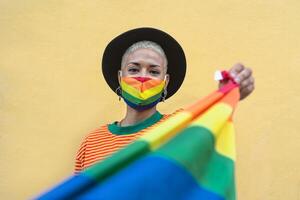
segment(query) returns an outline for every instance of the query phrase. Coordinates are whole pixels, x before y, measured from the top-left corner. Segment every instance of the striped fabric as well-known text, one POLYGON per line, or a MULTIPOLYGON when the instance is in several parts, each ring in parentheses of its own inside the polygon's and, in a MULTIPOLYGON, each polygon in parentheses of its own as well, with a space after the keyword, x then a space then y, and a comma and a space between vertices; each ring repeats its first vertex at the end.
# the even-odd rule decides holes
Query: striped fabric
POLYGON ((89 199, 112 200, 126 199, 135 200, 163 200, 167 199, 178 200, 236 200, 234 171, 235 153, 234 131, 232 117, 240 97, 238 85, 230 81, 228 84, 168 119, 149 131, 134 142, 106 159, 88 168, 77 175, 71 177, 36 199, 74 199, 85 200, 89 199))
POLYGON ((88 134, 82 143, 78 152, 76 156, 75 167, 75 173, 78 173, 84 169, 102 160, 118 150, 124 147, 135 140, 141 136, 146 132, 150 130, 159 124, 164 121, 169 117, 181 111, 183 109, 180 109, 173 113, 169 115, 165 115, 155 124, 135 133, 128 134, 118 135, 111 133, 108 129, 108 125, 104 125, 88 134))

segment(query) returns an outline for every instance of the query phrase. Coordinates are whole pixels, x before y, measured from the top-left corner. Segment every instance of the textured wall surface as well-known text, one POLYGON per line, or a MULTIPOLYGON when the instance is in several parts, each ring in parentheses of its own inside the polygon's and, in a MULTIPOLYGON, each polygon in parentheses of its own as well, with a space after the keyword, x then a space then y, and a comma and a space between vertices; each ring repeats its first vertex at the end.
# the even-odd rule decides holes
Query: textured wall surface
POLYGON ((74 158, 81 141, 86 134, 104 123, 120 120, 124 113, 124 106, 106 85, 100 71, 100 61, 104 47, 113 37, 126 30, 142 26, 152 26, 162 29, 171 34, 181 43, 187 56, 188 68, 186 79, 180 91, 174 96, 158 107, 162 113, 169 113, 204 96, 218 86, 213 80, 213 72, 218 69, 228 69, 238 61, 253 69, 256 82, 256 89, 252 95, 240 103, 235 116, 238 155, 236 166, 238 197, 243 200, 263 200, 300 199, 300 149, 299 96, 300 54, 300 0, 262 0, 242 1, 234 0, 190 1, 158 0, 144 1, 88 0, 84 1, 74 0, 26 0, 0 0, 0 163, 0 199, 27 199, 37 194, 73 173, 74 158))

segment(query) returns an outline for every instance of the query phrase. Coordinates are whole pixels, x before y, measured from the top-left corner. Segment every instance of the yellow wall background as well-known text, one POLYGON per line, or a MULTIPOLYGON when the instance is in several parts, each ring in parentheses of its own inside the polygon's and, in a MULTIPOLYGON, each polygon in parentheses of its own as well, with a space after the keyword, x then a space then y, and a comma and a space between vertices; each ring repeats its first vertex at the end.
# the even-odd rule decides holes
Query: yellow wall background
POLYGON ((28 199, 72 174, 75 154, 83 138, 88 132, 105 123, 121 119, 124 113, 124 106, 106 85, 100 71, 100 64, 102 53, 107 43, 115 36, 129 29, 144 26, 157 27, 173 35, 182 45, 187 56, 188 68, 186 79, 180 91, 170 99, 159 106, 161 112, 169 113, 204 96, 217 87, 212 74, 218 69, 228 69, 238 61, 253 69, 256 85, 254 93, 240 104, 235 116, 238 156, 236 166, 238 197, 243 200, 279 200, 283 199, 300 200, 300 123, 299 119, 300 85, 300 0, 259 0, 243 1, 234 0, 190 1, 168 0, 164 1, 100 0, 50 0, 46 1, 30 0, 0 0, 0 163, 0 199, 28 199))

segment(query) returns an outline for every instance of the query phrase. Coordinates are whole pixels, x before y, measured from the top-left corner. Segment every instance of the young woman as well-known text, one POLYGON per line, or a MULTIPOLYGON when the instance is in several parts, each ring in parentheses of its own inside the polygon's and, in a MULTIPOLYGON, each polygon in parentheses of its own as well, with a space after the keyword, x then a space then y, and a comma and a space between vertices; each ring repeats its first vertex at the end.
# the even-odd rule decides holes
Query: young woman
MULTIPOLYGON (((102 70, 104 77, 110 88, 122 98, 126 104, 126 113, 123 119, 112 123, 103 125, 87 135, 81 145, 76 157, 75 172, 78 172, 105 158, 144 134, 148 130, 154 127, 165 120, 172 115, 164 115, 157 111, 156 106, 159 102, 164 101, 177 92, 181 85, 184 79, 186 70, 186 60, 183 50, 178 42, 168 34, 160 30, 152 28, 139 28, 125 32, 114 39, 109 43, 104 52, 102 62, 102 70)), ((250 69, 245 67, 241 64, 235 64, 229 71, 231 75, 240 85, 241 100, 251 93, 254 89, 254 80, 250 69)), ((177 110, 175 113, 181 111, 177 110)))

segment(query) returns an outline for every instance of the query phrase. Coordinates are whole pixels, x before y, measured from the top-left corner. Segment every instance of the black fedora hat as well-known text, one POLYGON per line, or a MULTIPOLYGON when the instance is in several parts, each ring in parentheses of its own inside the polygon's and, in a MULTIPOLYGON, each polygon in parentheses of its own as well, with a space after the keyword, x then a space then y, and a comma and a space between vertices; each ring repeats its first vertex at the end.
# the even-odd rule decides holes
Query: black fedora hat
POLYGON ((167 94, 166 98, 172 97, 180 87, 184 79, 186 71, 186 60, 184 52, 182 48, 178 42, 174 38, 168 34, 158 29, 147 27, 143 27, 130 30, 121 34, 113 39, 107 46, 104 51, 102 59, 102 72, 105 79, 108 84, 113 91, 116 92, 116 90, 119 86, 118 77, 118 70, 120 70, 122 57, 126 50, 133 44, 139 41, 148 40, 156 43, 160 45, 164 51, 168 61, 168 69, 167 73, 171 76, 167 88, 167 94))

